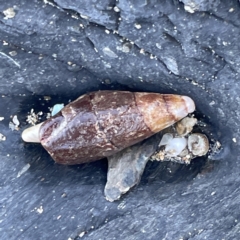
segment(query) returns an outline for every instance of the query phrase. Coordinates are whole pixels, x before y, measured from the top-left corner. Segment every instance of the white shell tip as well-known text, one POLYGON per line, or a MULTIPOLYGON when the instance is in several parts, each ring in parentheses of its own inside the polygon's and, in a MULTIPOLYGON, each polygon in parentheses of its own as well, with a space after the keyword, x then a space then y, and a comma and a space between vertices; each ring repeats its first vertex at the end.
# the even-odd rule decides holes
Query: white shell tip
POLYGON ((184 99, 187 109, 188 113, 191 113, 195 111, 195 103, 194 102, 190 97, 186 96, 182 96, 183 100, 184 99))
POLYGON ((29 128, 25 129, 22 134, 22 137, 23 141, 28 142, 36 143, 40 143, 39 132, 40 128, 42 124, 41 122, 40 124, 38 124, 29 128))

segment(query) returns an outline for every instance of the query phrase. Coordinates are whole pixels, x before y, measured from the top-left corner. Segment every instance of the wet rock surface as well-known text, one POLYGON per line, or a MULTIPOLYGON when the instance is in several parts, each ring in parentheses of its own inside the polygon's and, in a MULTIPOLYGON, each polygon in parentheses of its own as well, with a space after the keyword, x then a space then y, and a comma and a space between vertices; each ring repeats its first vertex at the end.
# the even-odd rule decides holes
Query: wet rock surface
POLYGON ((240 102, 239 72, 240 56, 239 52, 240 12, 239 1, 150 1, 144 2, 123 0, 90 2, 76 5, 75 1, 37 1, 24 0, 19 3, 13 0, 0 3, 0 119, 0 133, 7 138, 0 142, 0 230, 2 239, 45 239, 50 237, 54 239, 97 239, 101 238, 145 239, 238 239, 239 223, 240 217, 237 210, 240 196, 239 162, 240 102), (107 179, 107 160, 76 166, 62 166, 55 164, 41 146, 24 144, 20 137, 21 132, 27 126, 26 117, 33 107, 35 112, 45 111, 57 103, 67 103, 84 93, 100 89, 112 89, 184 94, 194 99, 199 113, 206 115, 209 125, 215 129, 216 135, 223 148, 221 152, 208 161, 196 158, 187 166, 169 162, 162 163, 148 162, 139 185, 118 201, 111 203, 104 199, 104 189, 107 179), (19 130, 8 128, 16 114, 19 121, 19 130), (50 96, 52 100, 46 100, 45 96, 50 96))

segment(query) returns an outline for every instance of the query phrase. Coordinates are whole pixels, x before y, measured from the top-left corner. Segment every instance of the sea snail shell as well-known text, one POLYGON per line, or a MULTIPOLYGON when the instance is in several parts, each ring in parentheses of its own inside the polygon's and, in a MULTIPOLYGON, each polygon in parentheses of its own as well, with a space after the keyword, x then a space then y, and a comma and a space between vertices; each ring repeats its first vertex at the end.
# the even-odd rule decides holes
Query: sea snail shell
POLYGON ((152 93, 147 93, 120 91, 99 91, 83 95, 63 108, 59 113, 44 122, 25 130, 22 135, 23 140, 27 142, 40 142, 56 162, 62 164, 78 164, 97 160, 114 154, 125 148, 143 140, 178 121, 195 110, 195 105, 192 99, 186 96, 152 93))

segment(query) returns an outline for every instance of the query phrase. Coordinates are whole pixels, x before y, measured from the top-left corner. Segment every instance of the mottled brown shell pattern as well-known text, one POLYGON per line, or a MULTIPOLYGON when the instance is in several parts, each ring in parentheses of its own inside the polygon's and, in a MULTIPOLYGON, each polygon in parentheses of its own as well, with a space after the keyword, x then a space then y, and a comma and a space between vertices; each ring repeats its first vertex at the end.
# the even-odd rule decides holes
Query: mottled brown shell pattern
POLYGON ((99 91, 83 95, 73 102, 64 107, 59 113, 41 124, 39 127, 39 136, 41 144, 49 153, 55 161, 61 164, 67 164, 71 165, 94 161, 114 154, 125 148, 145 139, 180 120, 195 109, 193 101, 189 98, 185 96, 161 94, 155 93, 137 93, 125 91, 99 91))

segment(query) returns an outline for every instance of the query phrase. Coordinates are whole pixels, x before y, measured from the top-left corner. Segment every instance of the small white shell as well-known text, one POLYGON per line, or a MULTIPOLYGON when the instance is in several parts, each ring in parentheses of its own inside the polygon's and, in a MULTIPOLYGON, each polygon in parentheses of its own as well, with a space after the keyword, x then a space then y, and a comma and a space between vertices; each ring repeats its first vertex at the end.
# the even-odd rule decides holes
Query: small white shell
POLYGON ((208 152, 209 148, 209 142, 207 137, 206 136, 206 135, 198 133, 193 133, 195 134, 191 134, 188 139, 188 147, 189 151, 190 151, 196 156, 202 156, 206 154, 208 152))
POLYGON ((167 133, 165 134, 164 134, 160 142, 159 147, 162 146, 166 145, 170 142, 169 141, 173 139, 173 135, 171 133, 167 133))
POLYGON ((169 141, 165 148, 166 155, 170 157, 178 156, 186 147, 187 146, 187 142, 186 138, 178 137, 176 137, 169 141))

